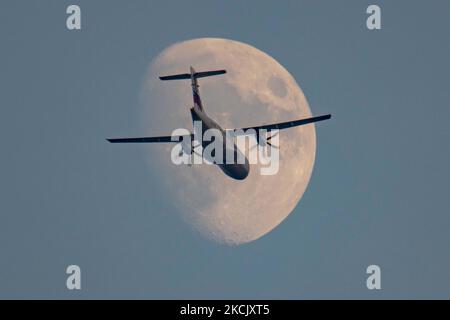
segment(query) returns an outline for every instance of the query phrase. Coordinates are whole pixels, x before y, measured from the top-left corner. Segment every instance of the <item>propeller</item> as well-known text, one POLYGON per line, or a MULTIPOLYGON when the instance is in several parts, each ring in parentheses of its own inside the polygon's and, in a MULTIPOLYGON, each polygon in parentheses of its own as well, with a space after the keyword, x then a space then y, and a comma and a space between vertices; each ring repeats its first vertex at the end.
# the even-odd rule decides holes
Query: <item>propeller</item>
POLYGON ((279 131, 278 131, 273 135, 269 136, 266 140, 266 143, 270 146, 274 148, 279 149, 279 146, 274 146, 270 141, 272 138, 277 136, 278 134, 279 136, 279 131))
MULTIPOLYGON (((257 144, 251 147, 250 150, 252 150, 258 146, 259 145, 263 147, 264 147, 264 142, 268 145, 274 148, 279 149, 279 146, 276 146, 271 143, 270 140, 278 135, 279 135, 279 131, 278 131, 274 134, 264 139, 264 141, 261 141, 261 140, 259 132, 259 131, 256 132, 256 136, 257 144)), ((271 130, 267 133, 271 134, 271 130)))
MULTIPOLYGON (((195 149, 202 145, 199 143, 196 145, 194 145, 194 141, 191 141, 191 145, 190 150, 186 150, 185 146, 183 144, 182 148, 179 153, 179 157, 181 157, 184 153, 191 156, 192 152, 197 155, 201 157, 202 157, 202 154, 198 153, 195 149)), ((190 163, 189 162, 188 167, 192 167, 192 163, 190 163)))

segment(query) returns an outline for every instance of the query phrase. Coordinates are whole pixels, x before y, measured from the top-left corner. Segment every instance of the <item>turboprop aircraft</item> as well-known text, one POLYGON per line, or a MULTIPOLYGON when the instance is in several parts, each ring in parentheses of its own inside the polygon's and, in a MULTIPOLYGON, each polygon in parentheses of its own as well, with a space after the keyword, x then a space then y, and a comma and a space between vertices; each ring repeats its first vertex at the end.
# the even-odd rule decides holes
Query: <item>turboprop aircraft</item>
MULTIPOLYGON (((226 135, 228 131, 247 132, 255 132, 257 143, 260 144, 260 131, 265 131, 269 133, 273 130, 280 130, 326 120, 331 118, 330 114, 308 118, 301 119, 278 123, 268 124, 237 129, 225 130, 206 114, 205 110, 200 97, 198 79, 206 77, 225 74, 227 70, 220 70, 196 72, 191 65, 190 73, 162 76, 159 79, 163 81, 174 80, 191 80, 193 99, 194 105, 190 109, 192 120, 194 122, 201 122, 201 128, 203 132, 212 129, 220 131, 222 134, 220 141, 223 147, 223 155, 232 148, 231 152, 234 159, 244 159, 243 163, 231 161, 216 163, 225 174, 230 177, 237 180, 243 180, 248 176, 250 168, 249 161, 237 147, 235 143, 227 143, 226 135)), ((111 143, 169 143, 178 142, 186 137, 185 135, 176 136, 172 135, 170 136, 160 136, 146 137, 106 139, 111 143)), ((203 140, 200 145, 205 148, 212 142, 203 140)), ((266 143, 271 146, 270 140, 274 135, 266 137, 266 143)), ((195 152, 196 147, 191 143, 190 150, 195 152)), ((191 133, 188 137, 191 142, 195 133, 191 133)))

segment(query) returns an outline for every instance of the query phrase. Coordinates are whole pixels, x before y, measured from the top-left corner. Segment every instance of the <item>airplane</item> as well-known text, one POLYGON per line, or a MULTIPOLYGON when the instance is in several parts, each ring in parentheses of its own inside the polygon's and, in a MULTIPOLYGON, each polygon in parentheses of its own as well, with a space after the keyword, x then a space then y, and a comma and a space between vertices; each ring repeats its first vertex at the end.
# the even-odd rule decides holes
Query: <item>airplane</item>
MULTIPOLYGON (((191 80, 193 99, 194 105, 190 109, 193 124, 196 121, 201 121, 202 133, 209 129, 215 129, 220 130, 224 137, 228 130, 224 130, 221 126, 207 115, 204 108, 200 97, 198 79, 201 78, 225 74, 227 70, 219 70, 196 72, 191 65, 190 73, 162 76, 158 78, 163 81, 178 80, 191 80)), ((330 113, 325 115, 284 122, 243 128, 242 127, 240 132, 244 132, 252 128, 256 134, 256 139, 258 144, 260 143, 259 130, 266 130, 270 133, 271 130, 280 130, 326 120, 332 118, 330 113)), ((243 180, 249 175, 250 167, 248 159, 242 154, 233 141, 232 146, 235 159, 241 157, 245 160, 244 163, 216 163, 225 174, 231 178, 238 180, 243 180)), ((152 137, 122 138, 106 139, 111 143, 169 143, 177 142, 187 136, 154 136, 152 137)), ((226 139, 222 139, 224 154, 226 149, 231 146, 226 144, 226 139)), ((202 141, 201 145, 204 148, 212 142, 210 141, 202 141)), ((274 136, 269 136, 266 143, 270 145, 270 139, 274 136)), ((199 146, 195 146, 191 145, 192 150, 199 146)), ((191 132, 191 138, 195 135, 191 132)), ((240 129, 231 129, 235 131, 240 129)))

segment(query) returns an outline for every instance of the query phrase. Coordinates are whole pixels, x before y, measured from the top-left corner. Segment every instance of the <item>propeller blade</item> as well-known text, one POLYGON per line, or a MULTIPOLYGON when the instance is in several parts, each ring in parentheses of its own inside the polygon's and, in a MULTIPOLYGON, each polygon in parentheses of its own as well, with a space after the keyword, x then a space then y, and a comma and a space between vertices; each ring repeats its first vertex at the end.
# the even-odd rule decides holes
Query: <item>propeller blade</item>
POLYGON ((272 147, 276 149, 279 149, 279 146, 275 146, 271 144, 271 143, 267 141, 267 144, 272 147))
POLYGON ((276 132, 276 133, 270 136, 266 139, 268 141, 272 139, 272 138, 277 136, 278 134, 279 136, 279 131, 276 132))

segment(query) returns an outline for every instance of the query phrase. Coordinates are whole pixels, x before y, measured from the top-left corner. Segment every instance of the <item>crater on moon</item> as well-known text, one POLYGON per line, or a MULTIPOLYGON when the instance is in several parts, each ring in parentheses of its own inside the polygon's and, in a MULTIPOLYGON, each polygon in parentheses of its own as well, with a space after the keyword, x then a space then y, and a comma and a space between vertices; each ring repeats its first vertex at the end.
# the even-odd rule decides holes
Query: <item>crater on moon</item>
MULTIPOLYGON (((151 63, 144 80, 141 93, 142 111, 142 129, 146 135, 167 135, 177 128, 193 129, 189 109, 193 105, 190 81, 179 81, 161 82, 157 76, 189 72, 191 64, 197 71, 224 69, 228 70, 225 75, 199 79, 200 93, 207 114, 225 128, 237 128, 309 117, 311 113, 306 99, 301 89, 287 70, 269 55, 249 45, 232 40, 212 38, 202 38, 177 43, 163 50, 151 63)), ((148 145, 144 147, 150 170, 160 193, 149 191, 149 196, 158 201, 171 202, 186 222, 206 237, 220 243, 241 244, 255 240, 268 233, 283 221, 293 210, 301 198, 309 182, 315 159, 316 141, 314 124, 282 130, 279 136, 280 154, 279 169, 277 175, 261 176, 260 164, 251 165, 249 177, 242 181, 236 181, 226 176, 218 167, 204 164, 190 167, 173 165, 170 155, 173 144, 148 145)))
POLYGON ((272 76, 269 78, 268 85, 273 94, 281 98, 286 96, 287 92, 287 90, 283 81, 283 80, 277 77, 273 76, 272 76))

